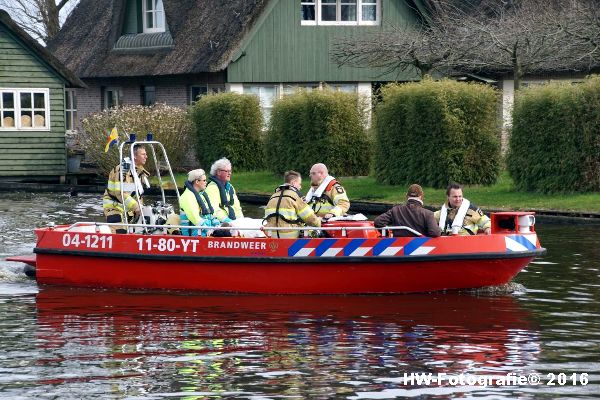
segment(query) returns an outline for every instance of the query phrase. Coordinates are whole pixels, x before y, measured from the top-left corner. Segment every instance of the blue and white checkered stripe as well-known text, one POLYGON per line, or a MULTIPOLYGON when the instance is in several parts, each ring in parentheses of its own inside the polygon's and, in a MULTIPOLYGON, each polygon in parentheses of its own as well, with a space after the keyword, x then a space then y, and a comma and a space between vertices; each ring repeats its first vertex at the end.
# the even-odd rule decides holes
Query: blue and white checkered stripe
POLYGON ((507 252, 520 251, 528 251, 536 249, 537 235, 535 234, 525 234, 523 235, 510 235, 505 237, 505 241, 506 247, 507 252))
POLYGON ((288 249, 288 256, 293 257, 305 257, 309 256, 320 257, 335 257, 339 256, 356 257, 370 256, 368 252, 372 251, 372 256, 421 255, 427 254, 435 248, 423 245, 431 238, 414 238, 404 246, 401 246, 397 238, 383 238, 379 240, 372 246, 366 243, 373 243, 373 240, 360 238, 347 241, 343 240, 335 240, 297 239, 288 249), (403 248, 405 252, 400 253, 403 248))

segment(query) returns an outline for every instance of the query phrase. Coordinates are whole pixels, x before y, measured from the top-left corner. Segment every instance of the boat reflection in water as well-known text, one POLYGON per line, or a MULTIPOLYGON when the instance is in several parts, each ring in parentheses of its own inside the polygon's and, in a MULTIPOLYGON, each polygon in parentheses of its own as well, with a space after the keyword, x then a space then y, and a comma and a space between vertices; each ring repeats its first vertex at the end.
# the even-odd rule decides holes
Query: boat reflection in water
MULTIPOLYGON (((238 296, 170 293, 159 294, 42 288, 37 296, 38 338, 48 356, 40 364, 77 370, 79 381, 115 380, 119 383, 110 385, 110 391, 132 396, 144 393, 156 393, 201 396, 215 395, 232 396, 287 394, 304 397, 327 397, 365 392, 416 389, 399 384, 398 379, 406 373, 421 372, 488 375, 529 370, 537 358, 539 350, 538 333, 532 325, 530 316, 512 296, 480 297, 468 294, 448 293, 389 296, 238 296)), ((465 387, 453 389, 454 395, 465 387)))

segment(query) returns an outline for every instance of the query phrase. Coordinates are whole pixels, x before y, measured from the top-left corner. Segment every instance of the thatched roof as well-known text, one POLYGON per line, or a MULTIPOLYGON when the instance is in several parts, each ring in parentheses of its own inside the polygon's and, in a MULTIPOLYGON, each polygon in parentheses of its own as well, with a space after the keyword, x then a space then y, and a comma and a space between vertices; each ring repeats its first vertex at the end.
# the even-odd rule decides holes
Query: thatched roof
POLYGON ((0 23, 21 42, 25 46, 28 48, 59 76, 66 81, 68 87, 86 87, 86 85, 72 72, 65 67, 59 60, 16 24, 5 10, 0 9, 0 23))
POLYGON ((56 38, 49 43, 48 48, 81 78, 171 75, 221 71, 226 68, 237 49, 241 41, 263 10, 268 0, 163 0, 166 22, 173 40, 173 46, 167 49, 140 51, 114 51, 114 46, 120 35, 125 8, 125 0, 81 0, 69 17, 56 38))

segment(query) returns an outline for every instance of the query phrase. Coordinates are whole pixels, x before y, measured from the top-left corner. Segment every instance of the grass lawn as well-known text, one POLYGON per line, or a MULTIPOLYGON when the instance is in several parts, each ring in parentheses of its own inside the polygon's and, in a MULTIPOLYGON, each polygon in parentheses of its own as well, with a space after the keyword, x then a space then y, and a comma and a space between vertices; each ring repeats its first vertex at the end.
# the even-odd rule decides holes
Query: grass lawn
MULTIPOLYGON (((463 190, 465 197, 478 206, 488 209, 532 210, 530 209, 590 212, 600 212, 600 193, 578 194, 555 194, 549 195, 536 193, 518 192, 513 189, 512 180, 507 172, 503 172, 495 186, 468 186, 463 190)), ((408 185, 381 185, 375 182, 374 177, 339 177, 340 181, 346 189, 351 200, 397 203, 405 200, 405 193, 408 185)), ((237 191, 241 193, 271 194, 276 186, 282 183, 282 178, 265 171, 255 172, 238 172, 234 171, 232 181, 237 191)), ((445 201, 445 190, 424 187, 425 195, 425 203, 437 207, 445 201)), ((307 192, 309 185, 308 174, 303 179, 303 193, 307 192)), ((187 175, 179 174, 177 178, 179 187, 183 187, 183 181, 187 175)))

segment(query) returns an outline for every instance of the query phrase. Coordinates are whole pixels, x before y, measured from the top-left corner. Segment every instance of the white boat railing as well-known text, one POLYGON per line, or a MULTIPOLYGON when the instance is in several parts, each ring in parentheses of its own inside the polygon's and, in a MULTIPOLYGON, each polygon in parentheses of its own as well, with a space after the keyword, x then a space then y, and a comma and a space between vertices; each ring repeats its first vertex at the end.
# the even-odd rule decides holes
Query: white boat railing
MULTIPOLYGON (((137 224, 117 223, 95 222, 76 222, 68 227, 65 231, 71 231, 75 228, 85 226, 90 226, 95 228, 95 232, 100 232, 101 226, 108 226, 123 227, 127 229, 132 228, 134 229, 139 228, 144 229, 151 228, 155 230, 188 229, 205 230, 256 231, 257 227, 246 227, 224 226, 208 227, 184 225, 150 224, 137 224)), ((361 226, 357 227, 349 226, 323 227, 314 227, 310 226, 300 227, 266 227, 262 226, 259 230, 266 232, 273 231, 300 231, 304 232, 311 231, 341 231, 343 237, 347 236, 347 231, 381 230, 383 237, 387 237, 388 231, 399 230, 405 230, 417 236, 423 236, 421 233, 407 226, 389 226, 382 228, 376 228, 372 226, 361 226)), ((49 225, 50 229, 54 227, 49 225)))
MULTIPOLYGON (((179 204, 180 196, 177 186, 176 180, 169 161, 165 148, 160 142, 153 140, 153 135, 149 133, 146 140, 137 140, 135 133, 129 135, 129 140, 124 142, 119 145, 119 152, 120 164, 122 165, 125 160, 124 153, 124 146, 129 145, 130 169, 135 181, 140 181, 136 169, 134 159, 134 148, 139 145, 149 147, 156 171, 155 171, 161 193, 162 203, 167 204, 164 190, 162 178, 159 165, 159 160, 154 146, 158 146, 164 159, 162 160, 164 163, 168 172, 176 194, 178 204, 179 204)), ((140 200, 144 188, 135 185, 136 200, 143 215, 143 206, 140 200)), ((124 173, 123 168, 119 168, 119 174, 121 193, 121 198, 124 198, 124 173)), ((125 223, 128 224, 129 222, 127 213, 124 213, 125 223)), ((143 217, 141 225, 148 226, 143 217)))

